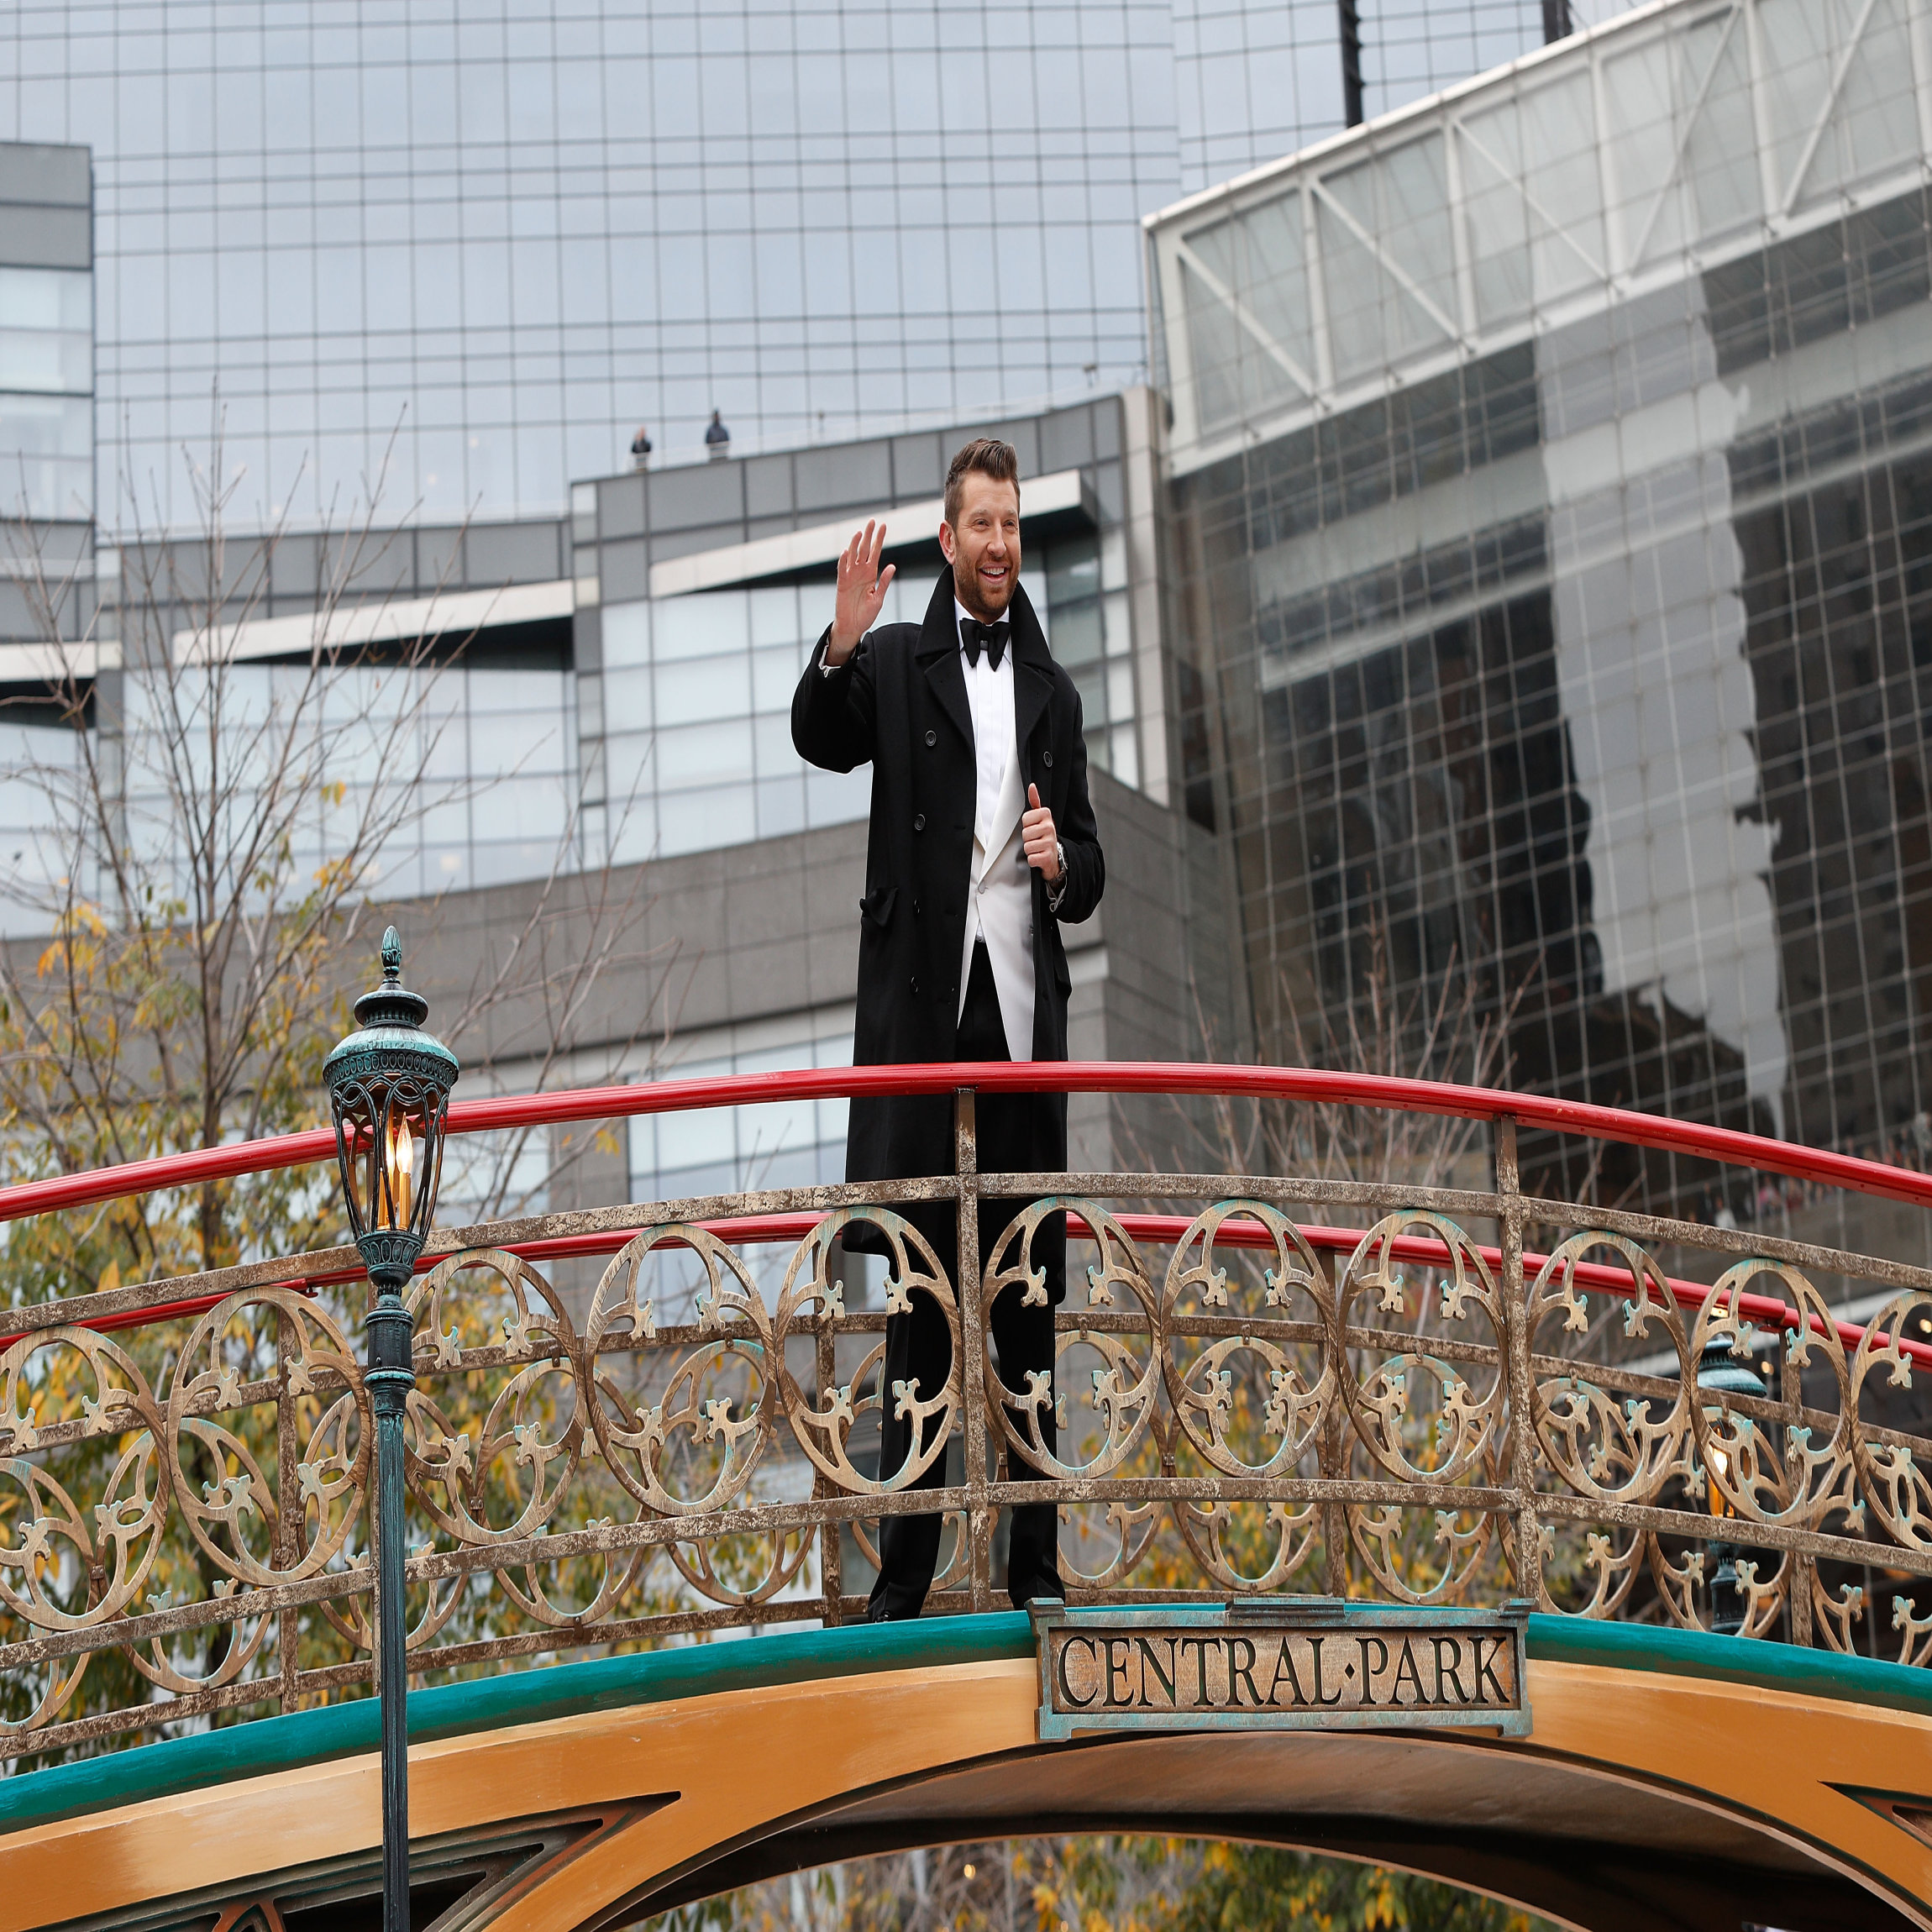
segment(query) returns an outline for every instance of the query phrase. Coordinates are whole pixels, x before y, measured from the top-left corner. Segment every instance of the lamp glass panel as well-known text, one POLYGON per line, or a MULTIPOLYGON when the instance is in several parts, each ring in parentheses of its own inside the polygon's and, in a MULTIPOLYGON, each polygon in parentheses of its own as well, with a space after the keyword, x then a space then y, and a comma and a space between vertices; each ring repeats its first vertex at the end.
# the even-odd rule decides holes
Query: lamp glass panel
POLYGON ((342 1163, 346 1202, 350 1215, 352 1236, 369 1231, 370 1194, 367 1152, 370 1139, 370 1114, 366 1095, 358 1090, 333 1096, 340 1147, 344 1157, 342 1163))
POLYGON ((356 1158, 350 1163, 358 1198, 354 1205, 365 1231, 393 1232, 406 1230, 423 1217, 425 1187, 433 1187, 428 1110, 423 1105, 390 1096, 350 1123, 356 1158))
POLYGON ((384 1184, 384 1210, 391 1217, 385 1225, 398 1230, 408 1228, 416 1220, 421 1196, 430 1179, 428 1166, 428 1121, 421 1105, 403 1107, 392 1101, 383 1142, 384 1184))

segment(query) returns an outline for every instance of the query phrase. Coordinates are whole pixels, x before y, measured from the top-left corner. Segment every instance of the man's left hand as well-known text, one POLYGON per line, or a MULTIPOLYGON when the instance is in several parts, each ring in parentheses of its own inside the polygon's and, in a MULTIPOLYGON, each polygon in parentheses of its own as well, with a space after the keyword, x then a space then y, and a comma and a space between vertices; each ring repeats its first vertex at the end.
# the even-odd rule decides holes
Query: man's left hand
POLYGON ((1032 868, 1040 870, 1048 885, 1057 882, 1060 874, 1059 846, 1051 811, 1041 803, 1037 786, 1030 783, 1027 793, 1029 808, 1023 815, 1021 822, 1022 837, 1026 862, 1032 868))

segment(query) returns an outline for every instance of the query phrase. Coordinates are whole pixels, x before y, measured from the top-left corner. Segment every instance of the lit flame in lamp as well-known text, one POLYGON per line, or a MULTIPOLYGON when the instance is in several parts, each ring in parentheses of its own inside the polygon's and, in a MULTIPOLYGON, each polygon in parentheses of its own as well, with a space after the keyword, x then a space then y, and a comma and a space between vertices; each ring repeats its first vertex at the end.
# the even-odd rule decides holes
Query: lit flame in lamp
POLYGON ((389 1226, 395 1229, 407 1228, 411 1220, 413 1143, 407 1118, 391 1114, 386 1126, 384 1158, 386 1189, 391 1206, 389 1226))
POLYGON ((1726 1517, 1732 1512, 1719 1485, 1728 1472, 1728 1457, 1725 1451, 1714 1446, 1708 1452, 1710 1467, 1710 1479, 1708 1485, 1709 1508, 1712 1517, 1726 1517))

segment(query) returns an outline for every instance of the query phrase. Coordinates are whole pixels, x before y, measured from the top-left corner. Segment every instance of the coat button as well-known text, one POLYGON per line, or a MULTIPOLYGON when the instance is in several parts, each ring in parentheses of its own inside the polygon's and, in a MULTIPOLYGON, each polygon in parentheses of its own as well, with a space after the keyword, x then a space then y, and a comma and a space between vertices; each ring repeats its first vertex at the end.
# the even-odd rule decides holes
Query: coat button
POLYGON ((1043 753, 1043 761, 1046 767, 1051 769, 1053 762, 1052 752, 1048 749, 1043 753))
POLYGON ((937 745, 937 732, 933 729, 928 729, 925 734, 925 743, 929 748, 937 745))
POLYGON ((916 975, 910 979, 910 990, 912 995, 916 995, 919 990, 919 983, 916 975))
POLYGON ((916 833, 923 832, 927 822, 925 815, 921 813, 916 816, 913 822, 913 828, 916 833))
POLYGON ((922 916, 922 904, 921 900, 916 898, 913 902, 913 912, 916 916, 922 916))

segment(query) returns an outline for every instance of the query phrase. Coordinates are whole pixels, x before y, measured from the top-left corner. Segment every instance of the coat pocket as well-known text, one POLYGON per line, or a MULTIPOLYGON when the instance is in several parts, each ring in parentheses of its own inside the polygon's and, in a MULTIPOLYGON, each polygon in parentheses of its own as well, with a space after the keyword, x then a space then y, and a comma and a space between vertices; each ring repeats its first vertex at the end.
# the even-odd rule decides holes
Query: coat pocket
POLYGON ((858 902, 863 918, 867 924, 882 931, 889 926, 897 894, 897 887, 879 885, 871 888, 858 902))

